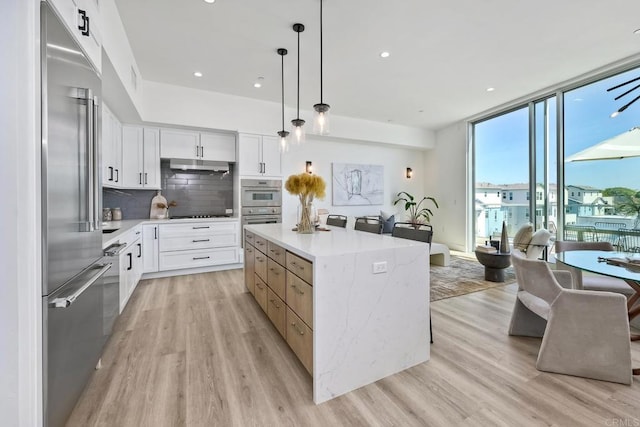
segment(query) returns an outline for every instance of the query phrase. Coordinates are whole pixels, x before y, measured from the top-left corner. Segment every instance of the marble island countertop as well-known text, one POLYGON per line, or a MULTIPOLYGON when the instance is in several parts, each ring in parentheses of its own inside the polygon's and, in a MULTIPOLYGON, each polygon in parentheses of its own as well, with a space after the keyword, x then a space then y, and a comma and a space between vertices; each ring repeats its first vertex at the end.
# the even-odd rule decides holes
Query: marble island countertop
POLYGON ((266 239, 273 241, 288 250, 312 261, 319 257, 368 252, 389 249, 395 249, 411 247, 429 247, 426 243, 422 242, 396 238, 389 235, 381 235, 359 231, 349 228, 327 226, 328 231, 317 231, 312 234, 300 234, 292 230, 291 225, 281 224, 261 224, 259 225, 246 225, 246 229, 266 239))
POLYGON ((201 218, 162 219, 134 219, 118 221, 110 221, 102 222, 102 229, 105 230, 116 230, 108 233, 103 233, 103 249, 115 243, 125 234, 132 229, 139 225, 152 224, 182 223, 187 222, 239 222, 239 217, 235 216, 233 217, 201 218))

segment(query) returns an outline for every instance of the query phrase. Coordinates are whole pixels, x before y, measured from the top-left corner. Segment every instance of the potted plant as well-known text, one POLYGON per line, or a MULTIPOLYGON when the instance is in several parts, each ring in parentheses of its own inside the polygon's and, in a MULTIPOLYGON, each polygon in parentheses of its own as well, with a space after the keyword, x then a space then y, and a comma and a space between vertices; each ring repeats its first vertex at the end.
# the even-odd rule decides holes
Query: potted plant
POLYGON ((439 208, 437 201, 432 197, 424 196, 420 201, 416 202, 414 196, 404 191, 397 194, 396 199, 394 202, 394 206, 401 202, 404 202, 404 208, 409 214, 408 222, 412 223, 416 229, 423 224, 428 224, 433 213, 432 210, 427 207, 423 207, 422 204, 428 201, 432 202, 435 208, 439 208))

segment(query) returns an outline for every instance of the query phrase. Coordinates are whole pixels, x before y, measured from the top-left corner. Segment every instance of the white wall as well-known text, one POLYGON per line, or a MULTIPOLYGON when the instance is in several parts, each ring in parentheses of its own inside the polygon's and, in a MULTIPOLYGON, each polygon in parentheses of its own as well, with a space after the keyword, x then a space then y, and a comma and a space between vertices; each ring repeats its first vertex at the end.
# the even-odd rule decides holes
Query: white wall
MULTIPOLYGON (((143 81, 143 102, 140 109, 142 120, 149 122, 226 130, 273 135, 280 129, 281 117, 281 105, 277 103, 155 82, 143 81)), ((425 149, 435 146, 435 133, 425 129, 344 117, 333 115, 331 119, 331 137, 359 141, 369 141, 425 149)), ((307 120, 310 127, 313 116, 311 111, 301 111, 301 118, 307 120)), ((285 109, 285 116, 290 118, 295 116, 294 109, 285 109)))
POLYGON ((35 426, 41 424, 40 315, 40 281, 38 185, 39 103, 38 80, 39 0, 3 0, 0 18, 0 106, 0 183, 0 198, 2 205, 0 212, 0 298, 2 305, 0 312, 0 418, 3 426, 35 426))
MULTIPOLYGON (((378 144, 363 144, 327 138, 320 138, 308 135, 305 143, 298 146, 293 145, 290 150, 282 155, 282 165, 283 181, 293 174, 298 174, 304 171, 307 160, 313 162, 313 173, 322 177, 327 184, 327 193, 324 201, 314 201, 314 205, 318 208, 326 208, 333 214, 340 214, 349 216, 349 226, 352 226, 355 216, 370 215, 379 215, 380 210, 401 213, 397 220, 402 220, 404 215, 401 205, 393 206, 393 202, 396 194, 401 191, 407 191, 417 197, 422 197, 424 193, 424 151, 378 144), (331 166, 333 162, 384 165, 384 204, 380 206, 332 206, 332 177, 331 166), (407 166, 413 168, 413 178, 408 180, 405 176, 407 166)), ((297 197, 284 191, 283 198, 283 223, 295 224, 296 220, 298 201, 297 197)))
POLYGON ((100 0, 100 20, 102 41, 103 49, 107 54, 114 68, 134 106, 140 111, 142 91, 142 76, 139 70, 117 8, 114 0, 100 0), (137 88, 133 86, 131 75, 131 70, 132 66, 138 78, 138 84, 137 88))
POLYGON ((425 152, 425 167, 424 178, 426 194, 435 197, 441 207, 435 212, 431 221, 434 228, 434 241, 445 243, 452 249, 463 251, 470 250, 467 247, 469 203, 467 192, 467 184, 470 179, 471 167, 468 163, 467 144, 467 124, 463 121, 436 132, 436 145, 434 149, 425 152))

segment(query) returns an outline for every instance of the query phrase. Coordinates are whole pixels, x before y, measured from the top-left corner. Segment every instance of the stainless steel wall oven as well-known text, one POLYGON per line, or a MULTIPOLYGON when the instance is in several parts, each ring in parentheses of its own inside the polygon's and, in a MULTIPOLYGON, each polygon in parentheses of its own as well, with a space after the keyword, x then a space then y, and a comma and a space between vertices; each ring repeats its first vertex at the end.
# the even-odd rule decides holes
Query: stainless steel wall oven
POLYGON ((242 225, 249 224, 282 223, 282 180, 241 179, 241 207, 242 225))

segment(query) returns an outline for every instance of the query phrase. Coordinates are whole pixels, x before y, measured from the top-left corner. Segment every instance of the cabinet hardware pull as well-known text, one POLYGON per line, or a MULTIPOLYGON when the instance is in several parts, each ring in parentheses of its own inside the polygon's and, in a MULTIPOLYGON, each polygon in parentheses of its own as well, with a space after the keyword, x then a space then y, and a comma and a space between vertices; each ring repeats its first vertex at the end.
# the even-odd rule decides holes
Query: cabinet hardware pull
POLYGON ((129 265, 127 269, 127 271, 132 270, 132 253, 127 253, 127 256, 129 260, 129 265))
POLYGON ((157 233, 157 227, 154 227, 154 240, 156 240, 158 238, 157 233))
POLYGON ((78 28, 83 36, 89 36, 90 34, 90 18, 86 15, 86 11, 84 10, 78 9, 78 13, 80 16, 82 20, 82 25, 78 25, 78 28))
POLYGON ((291 324, 294 328, 300 335, 304 335, 304 330, 300 329, 295 322, 291 322, 291 324))
POLYGON ((201 242, 207 242, 211 240, 209 239, 195 239, 191 241, 194 243, 201 242))
POLYGON ((206 257, 193 257, 193 260, 200 260, 207 259, 211 258, 208 256, 204 256, 206 257))
POLYGON ((272 302, 274 306, 278 309, 282 308, 281 307, 276 301, 275 299, 271 299, 270 302, 272 302))
POLYGON ((115 169, 116 176, 115 181, 115 182, 119 182, 119 169, 115 169))
POLYGON ((114 179, 114 168, 111 166, 108 167, 109 171, 109 176, 108 181, 113 181, 114 179))
POLYGON ((192 229, 208 229, 211 227, 209 226, 196 226, 192 227, 192 229))
POLYGON ((148 183, 148 173, 145 172, 144 175, 144 184, 147 185, 148 183))
POLYGON ((304 291, 299 289, 296 285, 292 284, 291 286, 294 290, 297 293, 301 295, 304 295, 304 291))
POLYGON ((142 255, 141 244, 139 243, 137 244, 139 253, 137 257, 140 258, 141 258, 142 255))
POLYGON ((256 283, 256 285, 259 289, 263 289, 265 288, 258 283, 256 283))
POLYGON ((139 176, 139 184, 142 185, 142 174, 140 171, 139 176))

